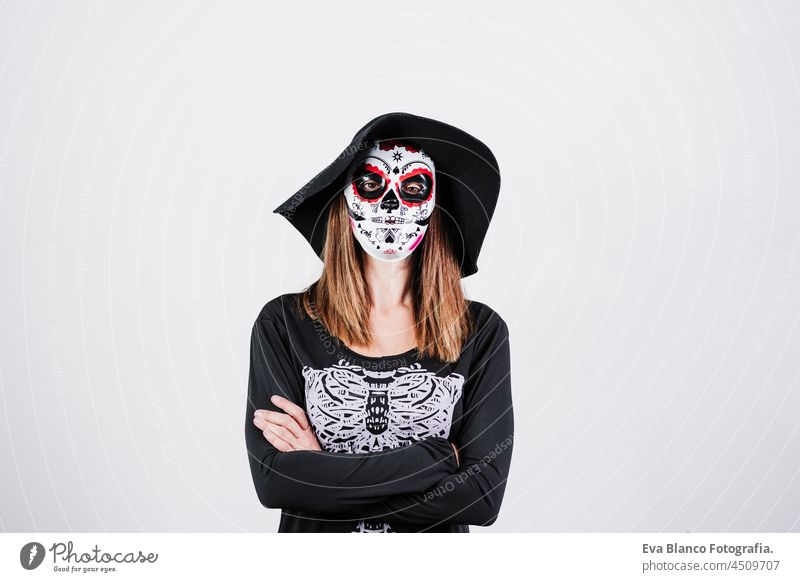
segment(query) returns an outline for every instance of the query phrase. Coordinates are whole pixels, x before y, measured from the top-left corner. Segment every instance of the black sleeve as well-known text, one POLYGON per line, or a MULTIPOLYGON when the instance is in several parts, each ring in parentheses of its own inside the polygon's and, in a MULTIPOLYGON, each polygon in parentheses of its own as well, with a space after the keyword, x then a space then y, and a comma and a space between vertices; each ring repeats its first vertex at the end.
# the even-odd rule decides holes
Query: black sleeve
POLYGON ((394 495, 371 506, 362 508, 353 513, 351 518, 381 518, 391 523, 425 525, 445 524, 490 525, 495 522, 499 513, 511 462, 514 428, 510 371, 510 355, 507 324, 501 319, 485 332, 480 346, 476 346, 476 361, 465 384, 469 389, 465 391, 464 421, 459 434, 451 437, 461 452, 461 468, 453 474, 447 476, 426 491, 394 495))
POLYGON ((246 413, 245 439, 253 481, 259 501, 266 507, 312 512, 347 512, 392 495, 415 491, 423 491, 459 469, 449 440, 439 437, 432 437, 407 446, 382 452, 356 454, 319 451, 297 451, 281 452, 266 440, 261 430, 253 424, 254 410, 262 409, 284 412, 270 401, 270 395, 279 394, 304 408, 304 385, 293 359, 285 329, 280 323, 270 318, 260 317, 254 324, 251 336, 250 364, 246 413))

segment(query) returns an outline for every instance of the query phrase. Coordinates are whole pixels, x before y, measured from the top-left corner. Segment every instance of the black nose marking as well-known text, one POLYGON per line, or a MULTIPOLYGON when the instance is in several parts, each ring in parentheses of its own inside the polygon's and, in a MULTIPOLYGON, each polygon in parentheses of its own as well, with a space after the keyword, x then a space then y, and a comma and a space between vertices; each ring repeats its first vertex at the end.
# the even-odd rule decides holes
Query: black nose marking
POLYGON ((380 204, 380 208, 385 211, 390 212, 399 208, 399 201, 393 190, 390 190, 384 197, 380 204))

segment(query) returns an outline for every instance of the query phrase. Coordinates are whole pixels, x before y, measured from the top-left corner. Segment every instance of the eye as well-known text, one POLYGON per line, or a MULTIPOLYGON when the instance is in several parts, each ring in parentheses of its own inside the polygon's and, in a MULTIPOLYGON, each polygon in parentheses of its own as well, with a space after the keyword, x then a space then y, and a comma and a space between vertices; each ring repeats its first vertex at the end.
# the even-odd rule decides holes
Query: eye
POLYGON ((406 202, 411 203, 419 203, 429 199, 431 192, 433 183, 430 175, 426 172, 419 172, 411 175, 401 182, 400 193, 401 198, 406 202))
POLYGON ((361 181, 359 188, 367 192, 374 192, 380 189, 380 185, 377 181, 370 179, 366 178, 361 181))
POLYGON ((422 193, 424 189, 422 185, 416 182, 410 182, 403 185, 403 191, 410 195, 418 195, 422 193))
POLYGON ((353 183, 354 190, 360 197, 370 201, 378 199, 382 195, 386 188, 386 181, 381 175, 367 169, 363 169, 354 176, 353 183))

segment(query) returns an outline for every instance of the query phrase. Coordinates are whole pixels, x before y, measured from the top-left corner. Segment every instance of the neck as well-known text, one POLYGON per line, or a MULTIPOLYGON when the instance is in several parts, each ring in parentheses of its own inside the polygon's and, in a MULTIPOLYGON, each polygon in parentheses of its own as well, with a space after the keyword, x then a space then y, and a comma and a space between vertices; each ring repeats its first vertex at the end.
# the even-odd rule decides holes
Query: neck
POLYGON ((387 311, 401 306, 408 307, 412 306, 411 282, 411 262, 410 257, 396 262, 386 262, 378 260, 364 252, 364 274, 371 295, 373 308, 379 311, 387 311))

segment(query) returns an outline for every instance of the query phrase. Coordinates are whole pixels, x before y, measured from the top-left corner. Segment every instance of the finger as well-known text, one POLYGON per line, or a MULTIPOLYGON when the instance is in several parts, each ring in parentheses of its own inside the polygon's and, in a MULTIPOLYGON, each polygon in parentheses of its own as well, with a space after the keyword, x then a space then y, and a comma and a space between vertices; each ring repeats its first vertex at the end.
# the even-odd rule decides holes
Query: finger
POLYGON ((264 420, 284 427, 291 431, 296 438, 299 438, 303 436, 304 432, 294 419, 287 414, 270 411, 265 411, 258 417, 264 420))
POLYGON ((294 450, 291 445, 276 435, 268 429, 262 431, 265 439, 277 449, 282 452, 289 452, 294 450))
POLYGON ((272 423, 268 422, 265 428, 271 431, 283 440, 287 442, 291 445, 293 449, 299 448, 300 444, 298 438, 294 436, 291 431, 279 425, 272 423))
POLYGON ((291 432, 284 428, 276 424, 270 422, 261 417, 256 417, 252 420, 256 426, 264 432, 268 432, 274 435, 289 444, 292 450, 297 449, 297 440, 291 432))
POLYGON ((273 395, 271 399, 274 404, 288 413, 298 424, 303 430, 307 430, 309 426, 304 410, 299 406, 287 399, 277 395, 273 395))

